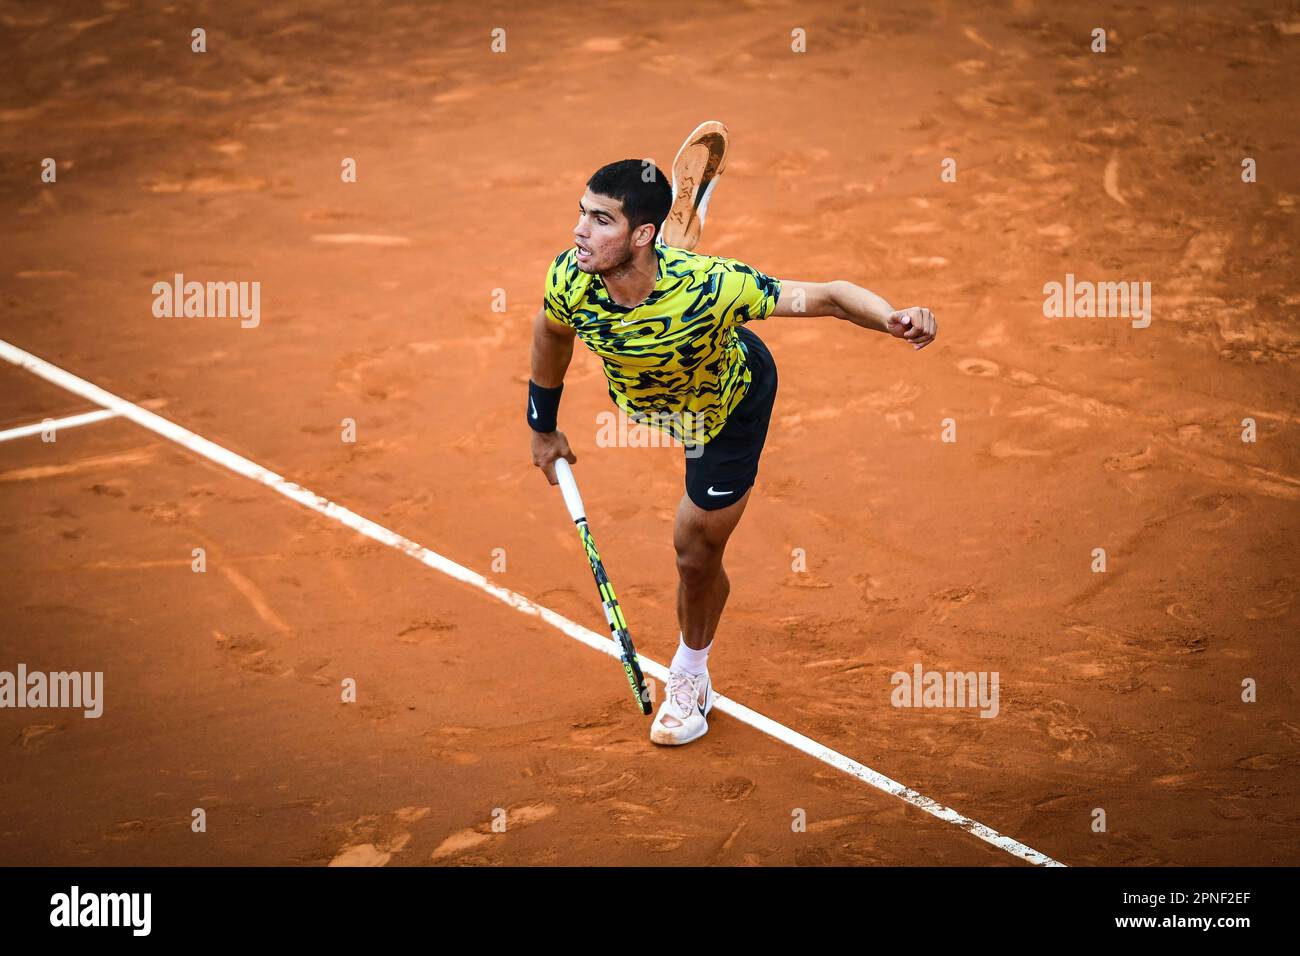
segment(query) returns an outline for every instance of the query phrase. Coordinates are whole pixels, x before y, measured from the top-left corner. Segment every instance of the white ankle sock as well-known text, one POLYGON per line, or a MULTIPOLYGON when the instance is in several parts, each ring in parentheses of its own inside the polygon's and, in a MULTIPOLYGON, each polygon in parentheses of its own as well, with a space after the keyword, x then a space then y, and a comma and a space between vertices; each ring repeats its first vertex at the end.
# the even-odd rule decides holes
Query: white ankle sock
POLYGON ((682 671, 697 676, 707 672, 707 661, 711 644, 700 650, 696 650, 687 646, 679 632, 679 646, 670 665, 670 671, 682 671))

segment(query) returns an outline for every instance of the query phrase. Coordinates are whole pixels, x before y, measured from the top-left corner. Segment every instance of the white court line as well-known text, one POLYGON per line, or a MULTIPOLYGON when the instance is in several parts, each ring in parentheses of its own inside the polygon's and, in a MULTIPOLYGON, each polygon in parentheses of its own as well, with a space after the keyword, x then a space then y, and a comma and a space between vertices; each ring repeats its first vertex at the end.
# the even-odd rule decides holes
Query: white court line
MULTIPOLYGON (((372 539, 401 551, 427 566, 474 587, 527 615, 538 617, 561 632, 598 651, 617 659, 618 647, 610 637, 592 631, 511 590, 494 585, 483 576, 294 483, 166 419, 102 389, 0 339, 0 357, 86 399, 96 403, 243 476, 261 483, 277 492, 372 539)), ((796 749, 967 832, 1009 854, 1038 866, 1064 866, 1058 861, 965 816, 745 706, 719 695, 713 707, 796 749)), ((640 656, 643 671, 666 683, 669 674, 665 666, 640 656)))
POLYGON ((56 432, 60 429, 74 427, 117 417, 122 413, 109 409, 101 409, 96 411, 84 413, 55 420, 47 419, 41 422, 14 428, 0 432, 0 441, 6 441, 41 433, 48 427, 54 428, 56 432))

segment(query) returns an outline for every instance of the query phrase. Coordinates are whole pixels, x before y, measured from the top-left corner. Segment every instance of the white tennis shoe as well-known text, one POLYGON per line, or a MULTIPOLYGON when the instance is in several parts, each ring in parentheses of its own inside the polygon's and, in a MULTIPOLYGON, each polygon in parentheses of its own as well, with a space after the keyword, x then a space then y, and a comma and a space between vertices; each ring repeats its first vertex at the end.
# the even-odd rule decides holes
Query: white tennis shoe
POLYGON ((688 743, 701 737, 708 731, 707 714, 712 708, 715 696, 708 673, 696 676, 681 672, 672 671, 667 685, 666 696, 651 727, 650 738, 654 743, 664 745, 679 745, 688 743))

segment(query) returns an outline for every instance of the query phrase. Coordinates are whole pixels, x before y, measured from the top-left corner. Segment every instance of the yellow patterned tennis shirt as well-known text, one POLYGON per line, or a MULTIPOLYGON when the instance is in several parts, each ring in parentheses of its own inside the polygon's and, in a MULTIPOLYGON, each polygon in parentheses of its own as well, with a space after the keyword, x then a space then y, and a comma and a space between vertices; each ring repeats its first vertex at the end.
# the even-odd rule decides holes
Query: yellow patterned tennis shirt
POLYGON ((547 273, 544 306, 548 317, 574 329, 584 344, 602 360, 611 398, 631 419, 661 428, 686 444, 704 444, 721 430, 729 414, 743 399, 752 377, 736 327, 752 319, 765 319, 774 311, 780 292, 780 282, 735 259, 708 256, 657 244, 658 272, 654 288, 646 300, 633 308, 614 303, 599 275, 580 271, 573 246, 555 258, 547 273))

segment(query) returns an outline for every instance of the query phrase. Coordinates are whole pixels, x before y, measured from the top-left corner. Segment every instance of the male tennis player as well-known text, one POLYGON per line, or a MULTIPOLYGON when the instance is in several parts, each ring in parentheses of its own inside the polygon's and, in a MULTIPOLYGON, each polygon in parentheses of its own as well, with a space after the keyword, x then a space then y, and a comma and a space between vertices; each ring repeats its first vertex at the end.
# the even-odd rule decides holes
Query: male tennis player
POLYGON ((564 434, 556 429, 559 401, 576 336, 602 359, 611 398, 631 419, 647 421, 686 444, 685 493, 679 505, 673 534, 679 575, 677 610, 680 633, 665 697, 649 732, 653 743, 683 745, 705 735, 714 695, 707 666, 709 650, 730 589, 722 562, 725 546, 746 508, 756 476, 777 388, 777 367, 761 339, 744 323, 773 316, 831 316, 898 337, 920 350, 934 339, 938 327, 928 308, 895 310, 881 297, 846 280, 818 283, 774 279, 737 260, 701 255, 654 241, 673 200, 672 189, 659 170, 633 158, 603 166, 586 183, 572 245, 549 265, 543 306, 534 320, 528 412, 533 460, 554 486, 556 458, 577 462, 564 434))

